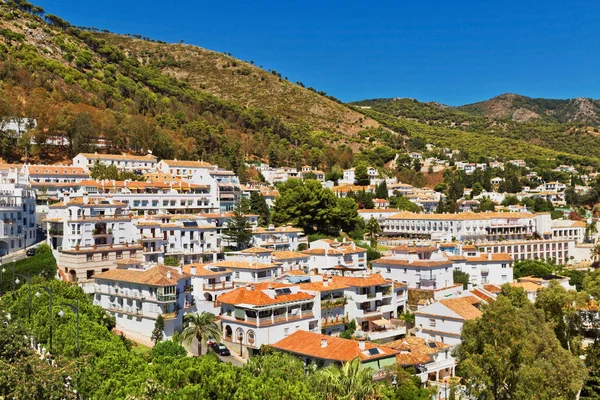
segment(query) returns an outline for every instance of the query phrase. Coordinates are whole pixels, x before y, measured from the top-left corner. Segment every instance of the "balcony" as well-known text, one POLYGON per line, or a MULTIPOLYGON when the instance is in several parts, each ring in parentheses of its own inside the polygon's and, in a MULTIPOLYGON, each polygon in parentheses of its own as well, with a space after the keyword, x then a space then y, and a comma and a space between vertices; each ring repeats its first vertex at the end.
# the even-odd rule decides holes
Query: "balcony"
POLYGON ((420 289, 428 289, 432 290, 436 289, 437 285, 436 283, 436 279, 421 279, 418 285, 420 289))
POLYGON ((108 289, 104 289, 99 285, 95 285, 95 293, 97 293, 111 296, 115 296, 125 298, 141 300, 145 299, 145 296, 141 293, 139 291, 125 290, 119 288, 115 288, 109 287, 108 289))
POLYGON ((140 310, 135 308, 128 307, 124 307, 119 305, 112 305, 110 306, 109 306, 108 310, 113 312, 116 313, 134 316, 138 317, 142 317, 144 313, 140 310))
POLYGON ((330 299, 329 299, 321 301, 321 308, 324 309, 332 308, 337 307, 342 307, 347 304, 347 300, 345 297, 330 299))
POLYGON ((337 315, 339 316, 322 318, 321 321, 321 327, 328 327, 340 325, 345 324, 347 320, 345 316, 341 316, 337 315))
POLYGON ((156 296, 147 297, 147 300, 151 300, 159 302, 174 302, 178 299, 177 298, 176 294, 169 294, 163 295, 164 294, 159 294, 156 296))
POLYGON ((170 313, 163 313, 162 315, 164 320, 169 320, 176 319, 178 315, 178 313, 176 312, 172 312, 170 313))
POLYGON ((206 291, 212 291, 229 290, 234 289, 234 287, 233 283, 223 281, 222 283, 218 284, 217 283, 213 284, 203 284, 203 290, 206 291))

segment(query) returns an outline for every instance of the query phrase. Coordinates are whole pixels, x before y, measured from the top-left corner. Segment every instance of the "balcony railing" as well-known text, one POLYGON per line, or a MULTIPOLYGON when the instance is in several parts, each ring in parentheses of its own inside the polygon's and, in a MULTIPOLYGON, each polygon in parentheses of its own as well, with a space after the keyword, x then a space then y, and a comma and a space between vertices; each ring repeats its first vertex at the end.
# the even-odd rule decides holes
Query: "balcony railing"
POLYGON ((232 283, 223 282, 220 284, 203 284, 203 290, 208 291, 216 291, 223 290, 234 289, 234 284, 232 283))
POLYGON ((156 297, 156 300, 160 302, 172 302, 176 301, 176 296, 175 294, 171 294, 165 295, 158 294, 156 297))

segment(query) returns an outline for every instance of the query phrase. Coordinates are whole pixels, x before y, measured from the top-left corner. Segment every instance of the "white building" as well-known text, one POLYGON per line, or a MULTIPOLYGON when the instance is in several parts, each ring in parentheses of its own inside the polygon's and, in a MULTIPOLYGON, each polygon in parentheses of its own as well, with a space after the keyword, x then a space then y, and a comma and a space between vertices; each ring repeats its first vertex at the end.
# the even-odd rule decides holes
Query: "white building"
POLYGON ((82 167, 88 169, 92 168, 97 163, 101 163, 107 166, 115 165, 118 170, 137 173, 144 173, 149 172, 155 169, 157 164, 157 157, 150 154, 143 156, 139 156, 127 154, 120 154, 122 155, 112 154, 86 153, 81 153, 73 158, 73 166, 78 167, 82 167))
POLYGON ((346 269, 352 271, 363 271, 367 269, 366 249, 356 246, 353 242, 349 243, 341 243, 327 239, 321 239, 310 243, 310 248, 302 252, 304 254, 310 257, 308 263, 310 270, 316 270, 321 273, 338 269, 346 269))
POLYGON ((36 190, 38 204, 47 205, 49 200, 58 200, 60 192, 67 191, 72 192, 76 190, 80 182, 89 178, 89 174, 86 168, 79 167, 56 165, 25 165, 23 169, 23 173, 33 189, 36 190))
POLYGON ((47 242, 51 247, 61 273, 67 281, 82 283, 91 283, 94 275, 115 267, 115 263, 119 260, 130 259, 139 259, 143 248, 136 240, 137 231, 127 205, 112 200, 90 199, 87 195, 75 197, 66 195, 63 201, 49 206, 49 210, 45 221, 48 233, 47 242))
POLYGON ((111 313, 116 318, 116 328, 121 331, 132 333, 149 339, 155 326, 156 320, 159 315, 163 316, 165 324, 164 336, 167 340, 172 337, 175 331, 181 330, 182 326, 183 315, 196 312, 191 291, 190 277, 179 270, 159 265, 147 269, 136 263, 131 263, 99 274, 95 277, 94 292, 94 305, 100 306, 111 313))
POLYGON ((473 286, 479 286, 487 284, 502 285, 513 281, 513 267, 512 269, 513 260, 510 254, 506 253, 502 253, 482 252, 474 246, 469 246, 465 245, 460 247, 460 254, 454 255, 448 255, 448 257, 453 263, 453 269, 461 271, 468 274, 470 278, 470 284, 473 286))
POLYGON ((232 271, 225 268, 212 265, 209 263, 205 264, 190 264, 183 266, 183 272, 191 276, 192 293, 198 313, 209 312, 215 315, 219 315, 221 310, 218 298, 223 294, 234 289, 232 278, 232 271))
POLYGON ((275 343, 299 330, 312 331, 318 329, 318 316, 315 316, 314 309, 316 305, 314 296, 300 290, 299 286, 270 282, 237 288, 220 296, 221 310, 222 340, 234 352, 241 348, 242 353, 247 355, 256 353, 262 345, 270 345, 275 343))
POLYGON ((461 340, 461 333, 464 323, 469 320, 479 318, 482 314, 478 307, 481 301, 473 296, 467 296, 465 297, 457 297, 442 299, 431 304, 418 309, 415 314, 415 325, 417 329, 416 336, 428 340, 433 340, 453 346, 460 344, 461 340))
POLYGON ((254 247, 238 252, 225 253, 225 260, 213 262, 210 265, 217 267, 225 267, 233 272, 232 280, 237 288, 248 284, 255 284, 270 281, 281 275, 281 264, 273 261, 271 255, 273 251, 258 247, 254 247))
POLYGON ((0 169, 0 255, 5 255, 15 251, 23 249, 36 243, 36 199, 35 194, 30 185, 17 167, 9 164, 3 164, 0 169))
POLYGON ((308 272, 309 268, 309 262, 310 256, 307 255, 300 252, 292 251, 275 251, 271 254, 272 262, 281 264, 281 269, 282 273, 293 271, 299 271, 308 272))
POLYGON ((295 227, 289 226, 274 227, 273 224, 266 228, 256 226, 252 228, 253 243, 256 246, 274 250, 286 250, 297 251, 300 244, 308 245, 308 240, 305 236, 303 230, 295 227))

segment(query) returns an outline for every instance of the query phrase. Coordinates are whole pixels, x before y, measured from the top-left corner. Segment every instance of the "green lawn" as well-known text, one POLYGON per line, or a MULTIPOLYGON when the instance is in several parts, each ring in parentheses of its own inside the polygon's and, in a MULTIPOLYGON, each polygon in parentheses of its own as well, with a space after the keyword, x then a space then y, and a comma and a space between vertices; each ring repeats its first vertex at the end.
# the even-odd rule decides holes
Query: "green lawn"
POLYGON ((149 347, 139 343, 133 342, 131 351, 136 354, 138 355, 142 355, 142 356, 150 353, 152 349, 149 347))

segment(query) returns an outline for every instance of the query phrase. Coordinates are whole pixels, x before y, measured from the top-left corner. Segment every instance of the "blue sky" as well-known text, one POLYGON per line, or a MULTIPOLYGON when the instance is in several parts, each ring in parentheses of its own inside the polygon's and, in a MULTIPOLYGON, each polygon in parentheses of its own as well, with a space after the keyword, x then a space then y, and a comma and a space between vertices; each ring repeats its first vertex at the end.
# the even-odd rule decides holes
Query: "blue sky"
POLYGON ((502 93, 512 92, 534 97, 560 98, 583 97, 600 98, 600 31, 597 27, 600 5, 599 1, 512 1, 449 1, 403 0, 374 2, 349 0, 343 1, 220 1, 90 0, 32 0, 36 4, 76 25, 91 26, 120 33, 135 33, 169 42, 183 41, 213 50, 230 53, 234 56, 280 72, 293 81, 299 81, 347 101, 379 97, 408 97, 457 105, 483 100, 502 93))

